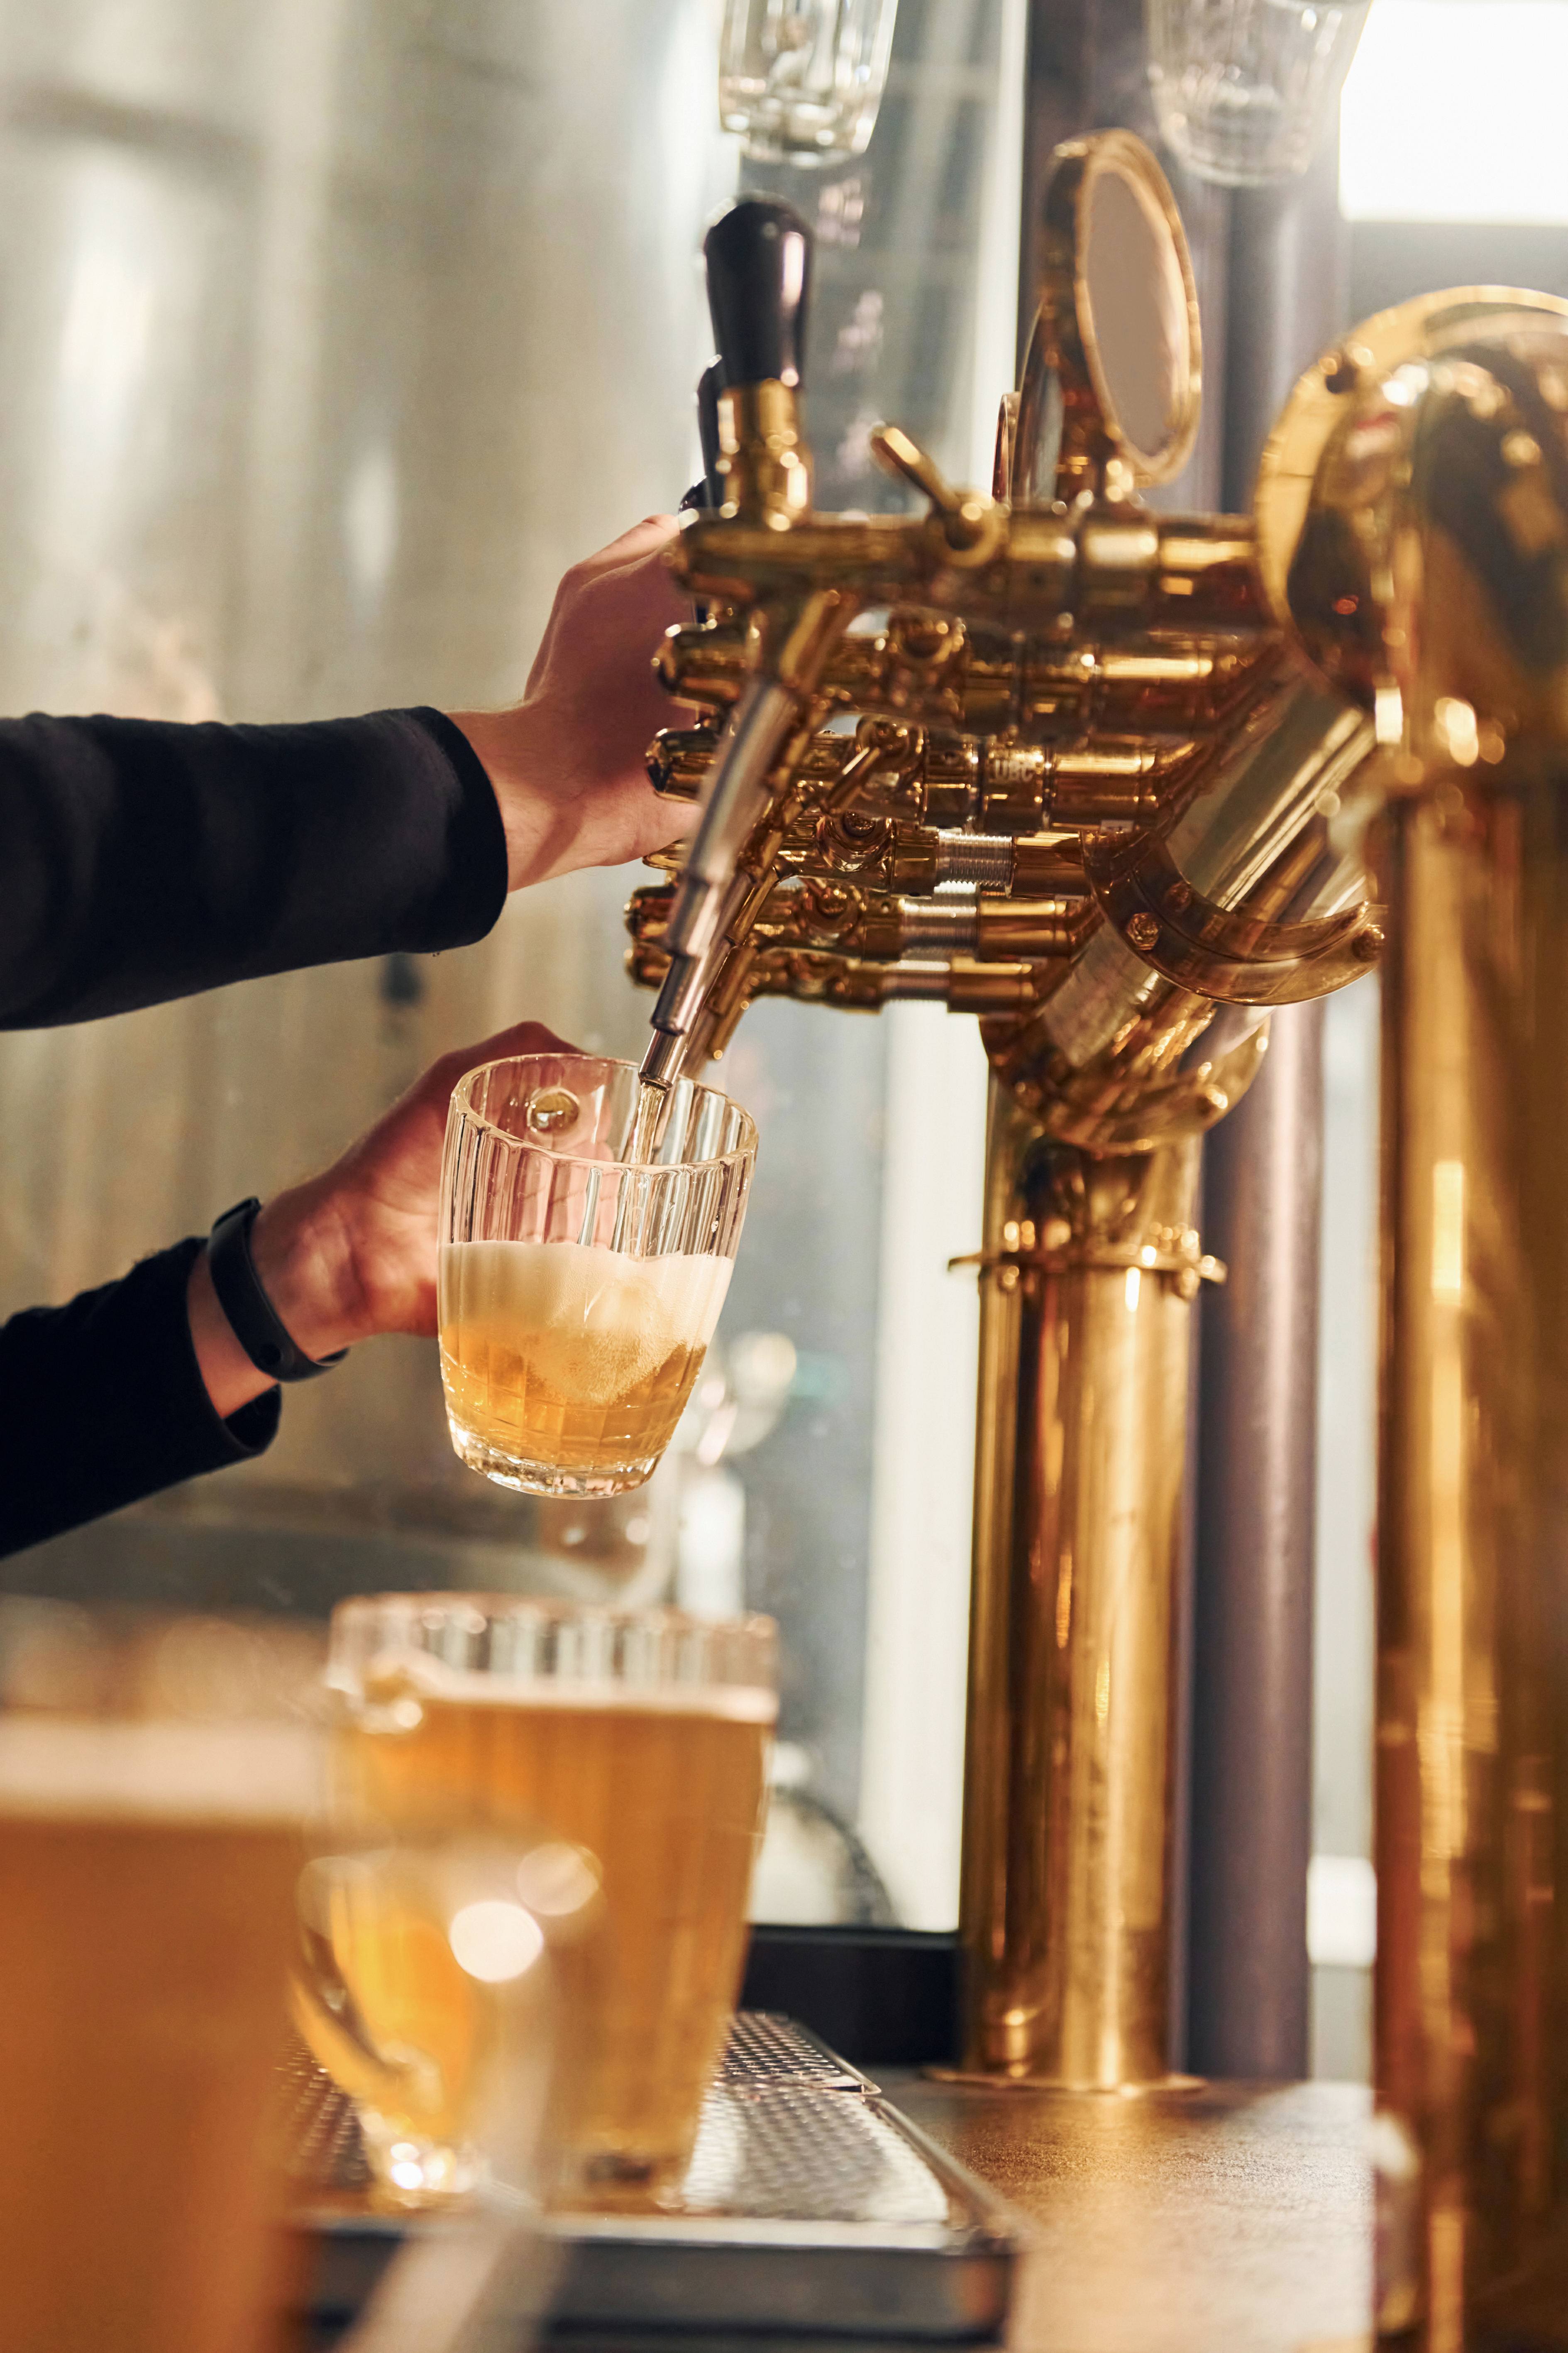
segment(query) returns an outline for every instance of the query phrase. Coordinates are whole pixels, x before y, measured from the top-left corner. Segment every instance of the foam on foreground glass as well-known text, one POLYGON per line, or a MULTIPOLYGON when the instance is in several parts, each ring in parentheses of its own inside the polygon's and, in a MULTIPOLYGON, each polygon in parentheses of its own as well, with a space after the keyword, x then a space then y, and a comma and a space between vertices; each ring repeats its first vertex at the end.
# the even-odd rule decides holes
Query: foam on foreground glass
POLYGON ((543 1495, 602 1496, 642 1483, 659 1461, 695 1383, 727 1291, 754 1165, 755 1131, 749 1115, 717 1091, 683 1080, 669 1090, 662 1124, 647 1158, 636 1142, 641 1090, 635 1064, 588 1056, 537 1055, 500 1060, 469 1072, 454 1091, 447 1126, 441 1198, 438 1314, 443 1378, 454 1449, 468 1464, 500 1483, 543 1495))
POLYGON ((1247 186, 1281 184, 1305 172, 1333 126, 1340 94, 1365 22, 1371 0, 1146 0, 1150 77, 1161 133, 1174 153, 1201 177, 1222 185, 1247 186))
MULTIPOLYGON (((329 1677, 342 1711, 335 1777, 346 1803, 389 1824, 401 1843, 445 1835, 507 1841, 525 1827, 548 1822, 563 1890, 575 1856, 580 1876, 602 1891, 602 1915, 575 1983, 572 2102, 563 2117, 564 2201, 642 2206, 678 2182, 690 2153, 704 2094, 722 2049, 744 1962, 747 1895, 763 1815, 766 1749, 775 1715, 775 1627, 764 1618, 702 1621, 673 1611, 626 1612, 503 1597, 437 1594, 351 1599, 333 1612, 329 1677)), ((436 1988, 418 2035, 437 2048, 450 2034, 436 1988)))

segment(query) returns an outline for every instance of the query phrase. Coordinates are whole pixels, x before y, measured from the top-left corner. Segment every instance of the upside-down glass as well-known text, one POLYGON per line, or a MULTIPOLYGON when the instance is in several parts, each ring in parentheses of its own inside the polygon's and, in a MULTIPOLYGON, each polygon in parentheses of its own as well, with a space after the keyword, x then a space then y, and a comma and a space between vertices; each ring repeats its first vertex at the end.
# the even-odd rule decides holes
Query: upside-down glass
POLYGON ((693 1388, 727 1290, 755 1158, 755 1128, 746 1113, 717 1091, 684 1080, 671 1089, 652 1156, 634 1161, 630 1145, 641 1092, 635 1064, 589 1056, 532 1055, 487 1064, 467 1074, 452 1094, 443 1168, 438 1284, 441 1362, 453 1445, 465 1462, 499 1482, 541 1495, 603 1496, 641 1483, 658 1464, 693 1388))
POLYGON ((152 1620, 13 1601, 0 1603, 0 2343, 16 2353, 258 2353, 277 2344, 285 2298, 272 2272, 275 2212, 268 2127, 285 2028, 286 1982, 303 1824, 319 1795, 322 1736, 267 1687, 276 1658, 258 1631, 222 1621, 152 1620))
POLYGON ((724 130, 742 134, 750 157, 809 164, 863 153, 873 132, 886 80, 899 0, 728 0, 721 40, 720 114, 724 130))
POLYGON ((1230 187, 1285 183, 1306 171, 1332 128, 1338 100, 1366 19, 1371 0, 1146 0, 1149 71, 1162 136, 1182 161, 1202 178, 1230 187))
POLYGON ((570 2120, 566 2196, 638 2205, 673 2183, 684 2167, 738 1989, 746 1940, 746 1898, 763 1813, 766 1747, 775 1713, 774 1626, 764 1618, 702 1621, 673 1611, 624 1612, 514 1598, 437 1594, 357 1598, 333 1614, 329 1676, 343 1713, 337 1738, 338 1783, 354 1808, 389 1822, 404 1839, 460 1834, 503 1840, 542 1820, 603 1890, 604 1916, 578 1989, 580 2070, 570 2120))

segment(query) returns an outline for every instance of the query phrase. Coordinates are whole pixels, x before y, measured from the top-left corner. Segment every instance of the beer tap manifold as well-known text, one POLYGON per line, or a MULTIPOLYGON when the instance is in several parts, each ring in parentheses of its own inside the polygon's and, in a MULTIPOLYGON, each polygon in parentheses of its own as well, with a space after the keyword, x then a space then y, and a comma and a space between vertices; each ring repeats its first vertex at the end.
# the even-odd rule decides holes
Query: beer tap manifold
POLYGON ((742 201, 710 232, 706 248, 716 341, 717 505, 689 516, 675 565, 709 617, 672 633, 660 661, 665 681, 701 719, 660 737, 649 759, 659 789, 698 804, 673 887, 638 895, 630 913, 637 977, 659 988, 644 1076, 661 1084, 723 1047, 748 1000, 777 990, 864 1005, 944 993, 934 967, 948 966, 959 1006, 1030 1012, 1117 905, 1135 947, 1154 921, 1181 975, 1226 981, 1237 956, 1237 911, 1262 1002, 1321 991, 1336 942, 1342 980, 1375 955, 1375 925, 1320 839, 1299 839, 1366 750, 1367 731, 1301 676, 1257 586, 1250 524, 1237 518, 1155 515, 1135 489, 1180 469, 1196 429, 1197 326, 1185 252, 1163 181, 1136 141, 1110 133, 1064 153, 1053 196, 1058 250, 1008 437, 1006 498, 957 493, 897 427, 876 427, 872 453, 926 501, 922 516, 849 519, 815 513, 799 408, 810 237, 787 206, 742 201), (1169 272, 1185 349, 1153 351, 1165 382, 1110 385, 1093 324, 1088 231, 1096 187, 1110 180, 1139 192, 1137 218, 1169 272), (1161 839, 1240 764, 1250 780, 1236 786, 1269 836, 1283 871, 1207 872, 1226 853, 1194 840, 1204 880, 1160 869, 1161 907, 1151 911, 1117 858, 1120 836, 1161 839), (1306 764, 1294 780, 1254 776, 1256 746, 1284 729, 1306 764), (1041 446, 1063 417, 1053 464, 1041 446), (1099 867, 1081 883, 1087 839, 1099 867), (1155 444, 1140 448, 1123 409, 1155 444), (980 905, 942 902, 967 887, 980 905))

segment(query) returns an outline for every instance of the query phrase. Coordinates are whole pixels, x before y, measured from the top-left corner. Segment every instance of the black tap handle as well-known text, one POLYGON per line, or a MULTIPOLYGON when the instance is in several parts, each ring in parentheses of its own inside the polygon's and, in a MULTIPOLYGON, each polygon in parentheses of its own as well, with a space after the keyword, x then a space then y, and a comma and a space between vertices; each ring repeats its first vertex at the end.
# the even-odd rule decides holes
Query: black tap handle
POLYGON ((715 510, 724 503, 724 487, 719 470, 721 449, 718 403, 725 381, 721 363, 715 357, 700 378, 697 394, 698 424, 703 474, 686 492, 680 502, 680 512, 715 510))
POLYGON ((721 362, 715 357, 700 376, 697 393, 698 423, 704 479, 710 506, 717 507, 723 503, 723 488, 719 472, 720 441, 718 402, 725 379, 721 362))
POLYGON ((724 386, 735 386, 772 379, 797 388, 803 376, 805 322, 813 242, 805 223, 791 206, 771 199, 742 198, 710 228, 704 244, 709 302, 724 386))

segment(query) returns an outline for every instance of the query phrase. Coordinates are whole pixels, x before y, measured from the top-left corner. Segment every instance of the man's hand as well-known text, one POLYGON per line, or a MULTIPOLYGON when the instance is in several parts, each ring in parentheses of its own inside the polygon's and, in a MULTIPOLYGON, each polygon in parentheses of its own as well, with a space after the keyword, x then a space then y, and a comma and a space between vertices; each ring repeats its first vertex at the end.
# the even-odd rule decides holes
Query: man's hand
MULTIPOLYGON (((473 1047, 445 1055, 327 1170, 273 1198, 260 1210, 251 1230, 252 1255, 263 1289, 298 1347, 319 1359, 379 1333, 434 1334, 436 1328, 437 1227, 442 1152, 451 1092, 468 1071, 488 1061, 516 1054, 573 1050, 543 1026, 525 1021, 473 1047)), ((242 1350, 215 1295, 205 1251, 194 1262, 186 1298, 193 1338, 207 1392, 217 1412, 226 1419, 272 1385, 242 1350)))
POLYGON ((562 581, 520 705, 503 712, 450 713, 487 769, 500 809, 508 847, 510 890, 584 866, 620 864, 670 843, 689 821, 688 813, 657 797, 647 776, 643 757, 657 731, 680 722, 680 709, 655 680, 651 666, 666 628, 689 616, 663 559, 678 526, 671 516, 647 519, 570 570, 562 581))

